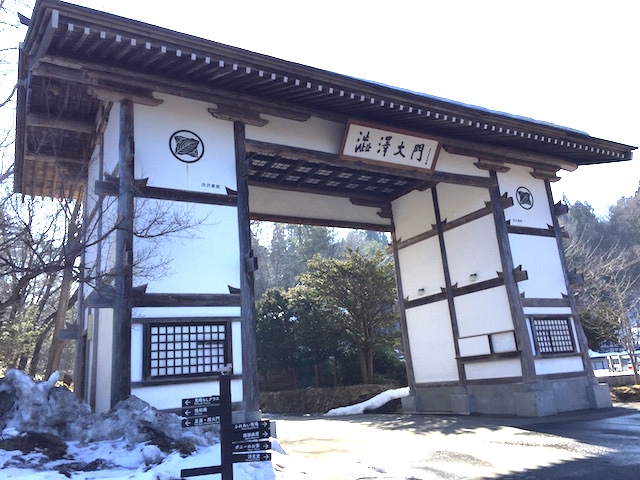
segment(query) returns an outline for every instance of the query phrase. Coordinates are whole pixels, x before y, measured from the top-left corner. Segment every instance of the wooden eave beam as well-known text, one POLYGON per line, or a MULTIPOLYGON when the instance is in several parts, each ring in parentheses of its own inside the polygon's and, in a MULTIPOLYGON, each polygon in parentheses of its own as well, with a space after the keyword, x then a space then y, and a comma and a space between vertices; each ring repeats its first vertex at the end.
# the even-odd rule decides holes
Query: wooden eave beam
POLYGON ((86 160, 82 158, 63 156, 36 154, 27 153, 23 155, 25 160, 40 163, 54 164, 65 163, 75 164, 80 165, 86 165, 86 160))
MULTIPOLYGON (((313 115, 310 110, 270 101, 220 88, 213 89, 206 86, 131 71, 126 69, 103 65, 95 63, 53 56, 48 56, 42 59, 47 65, 41 64, 34 73, 39 75, 91 86, 99 86, 101 82, 129 83, 153 91, 213 103, 217 105, 227 105, 232 102, 238 107, 246 110, 296 121, 306 121, 313 115)), ((346 120, 345 116, 338 116, 341 121, 346 120)), ((335 116, 331 119, 336 120, 335 116)))
POLYGON ((72 131, 81 133, 92 134, 95 132, 95 126, 90 122, 72 119, 58 118, 50 118, 44 115, 39 114, 29 113, 27 116, 26 122, 28 127, 47 128, 72 131))
MULTIPOLYGON (((357 118, 358 114, 344 115, 323 110, 299 107, 288 103, 270 101, 254 96, 236 92, 222 88, 210 87, 204 84, 196 85, 190 82, 184 82, 158 76, 139 73, 125 69, 62 57, 46 56, 41 61, 50 63, 80 71, 75 75, 78 82, 78 75, 82 76, 84 72, 95 79, 125 82, 144 88, 163 93, 191 98, 207 102, 224 104, 233 101, 238 107, 261 113, 299 121, 304 121, 312 115, 334 121, 343 123, 350 117, 357 118)), ((577 167, 577 163, 553 155, 534 153, 524 150, 456 138, 441 136, 442 143, 450 147, 458 147, 468 150, 463 154, 478 157, 479 154, 507 157, 509 163, 520 164, 527 166, 545 165, 572 171, 577 167)), ((566 139, 567 132, 550 130, 546 135, 566 139)), ((482 114, 467 111, 465 115, 470 118, 480 118, 482 114)), ((576 143, 584 143, 585 139, 575 138, 576 143)), ((408 103, 407 99, 398 97, 399 102, 408 103)), ((520 124, 514 124, 521 131, 524 127, 520 124)), ((415 98, 417 103, 426 99, 415 98)), ((494 124, 499 119, 491 117, 494 124)), ((430 128, 426 123, 423 128, 430 128)), ((86 81, 81 83, 95 83, 86 81)), ((419 127, 416 131, 422 131, 419 127)))
MULTIPOLYGON (((481 165, 484 160, 486 164, 514 164, 534 168, 544 167, 545 170, 557 172, 560 169, 574 171, 577 167, 577 163, 572 162, 552 156, 540 154, 494 145, 486 145, 459 139, 446 139, 443 147, 448 153, 462 155, 477 158, 481 165)), ((497 167, 495 171, 500 171, 497 167)))
POLYGON ((382 224, 360 222, 312 217, 307 217, 289 216, 274 214, 250 212, 250 216, 251 220, 276 222, 281 223, 302 224, 316 226, 332 227, 356 229, 360 229, 373 231, 388 232, 392 231, 392 226, 390 222, 382 224))
MULTIPOLYGON (((389 105, 395 103, 397 109, 390 108, 392 112, 402 111, 402 107, 417 110, 421 108, 443 116, 456 117, 469 123, 485 123, 501 128, 523 130, 560 140, 582 142, 587 135, 550 125, 536 124, 495 112, 478 110, 470 107, 423 95, 404 92, 382 85, 378 85, 330 72, 314 69, 293 63, 191 36, 85 8, 42 0, 37 6, 32 23, 42 24, 51 8, 56 8, 60 13, 60 24, 72 23, 78 26, 137 40, 139 45, 148 44, 155 49, 161 46, 170 49, 182 51, 184 59, 190 54, 200 58, 205 56, 236 64, 242 69, 262 70, 270 73, 275 72, 312 83, 314 88, 320 86, 362 94, 368 99, 383 100, 389 105)), ((630 160, 629 152, 614 142, 604 142, 605 148, 611 148, 626 157, 608 160, 630 160)), ((30 29, 26 44, 33 45, 39 38, 35 31, 42 31, 41 25, 39 29, 30 29)))
POLYGON ((39 43, 34 43, 32 46, 32 50, 28 52, 29 60, 29 65, 32 67, 36 65, 46 53, 54 38, 56 31, 59 27, 59 10, 55 9, 51 9, 48 21, 44 27, 44 32, 39 43))

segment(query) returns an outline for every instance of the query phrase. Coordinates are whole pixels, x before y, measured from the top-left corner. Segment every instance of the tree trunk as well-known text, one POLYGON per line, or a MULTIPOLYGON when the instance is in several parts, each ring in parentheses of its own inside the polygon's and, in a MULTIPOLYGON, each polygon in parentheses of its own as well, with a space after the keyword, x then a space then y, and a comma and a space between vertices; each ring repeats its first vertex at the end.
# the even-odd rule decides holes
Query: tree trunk
POLYGON ((317 388, 319 388, 320 384, 320 371, 319 364, 316 362, 314 365, 314 386, 317 388))
POLYGON ((333 386, 336 387, 338 386, 338 370, 337 351, 334 355, 333 360, 333 386))
POLYGON ((363 384, 369 384, 370 382, 369 375, 368 377, 367 360, 366 355, 364 349, 361 347, 358 351, 359 360, 361 369, 362 379, 363 384))
POLYGON ((62 280, 60 288, 60 294, 57 312, 54 324, 54 330, 45 374, 47 378, 55 371, 59 369, 62 352, 69 341, 58 339, 59 332, 64 329, 67 311, 70 302, 71 290, 71 285, 73 281, 73 266, 78 253, 79 249, 73 247, 77 241, 78 227, 78 219, 80 212, 81 201, 76 201, 73 211, 69 220, 66 245, 63 248, 63 255, 64 267, 62 280))
POLYGON ((54 324, 55 323, 51 322, 47 326, 39 335, 34 346, 34 348, 29 369, 29 376, 33 378, 37 375, 38 371, 38 364, 39 364, 42 347, 54 324))
POLYGON ((22 353, 19 358, 17 366, 18 369, 24 371, 26 370, 27 363, 29 358, 26 353, 22 353))

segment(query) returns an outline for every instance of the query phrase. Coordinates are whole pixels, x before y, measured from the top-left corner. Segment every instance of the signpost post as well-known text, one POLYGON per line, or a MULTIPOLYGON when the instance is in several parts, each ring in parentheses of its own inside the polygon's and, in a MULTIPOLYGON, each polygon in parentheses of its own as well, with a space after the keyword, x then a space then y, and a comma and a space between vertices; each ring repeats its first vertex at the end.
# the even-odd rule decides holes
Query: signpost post
POLYGON ((265 451, 272 449, 270 440, 272 424, 269 420, 236 423, 232 423, 232 413, 230 385, 230 376, 223 374, 220 378, 220 396, 188 398, 182 400, 182 428, 220 424, 221 460, 221 465, 186 469, 181 470, 181 478, 214 474, 222 474, 222 480, 233 480, 233 463, 264 461, 271 461, 271 453, 265 451))

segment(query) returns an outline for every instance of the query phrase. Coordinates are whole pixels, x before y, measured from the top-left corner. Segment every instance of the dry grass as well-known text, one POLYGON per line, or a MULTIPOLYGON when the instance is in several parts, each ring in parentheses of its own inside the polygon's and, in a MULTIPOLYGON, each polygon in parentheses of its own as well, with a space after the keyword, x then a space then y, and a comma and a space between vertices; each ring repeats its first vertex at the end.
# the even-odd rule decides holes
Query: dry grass
POLYGON ((615 402, 640 402, 640 385, 634 385, 630 386, 611 387, 610 389, 612 400, 615 402))
POLYGON ((331 388, 309 388, 294 390, 274 392, 260 392, 259 397, 261 411, 269 413, 312 414, 323 414, 332 409, 338 407, 352 405, 369 399, 381 392, 397 387, 389 385, 356 385, 331 388))

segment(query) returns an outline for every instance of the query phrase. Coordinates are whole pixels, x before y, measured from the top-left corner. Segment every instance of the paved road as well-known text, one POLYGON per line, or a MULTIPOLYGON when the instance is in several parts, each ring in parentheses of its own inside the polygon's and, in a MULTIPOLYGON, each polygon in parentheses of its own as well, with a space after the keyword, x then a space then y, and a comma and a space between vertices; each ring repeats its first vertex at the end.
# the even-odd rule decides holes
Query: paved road
POLYGON ((319 417, 265 416, 276 420, 278 440, 286 455, 274 454, 273 462, 277 480, 342 480, 387 479, 400 480, 493 478, 500 479, 596 479, 640 480, 640 404, 631 404, 604 411, 588 411, 535 419, 442 415, 369 415, 338 417, 319 417))

